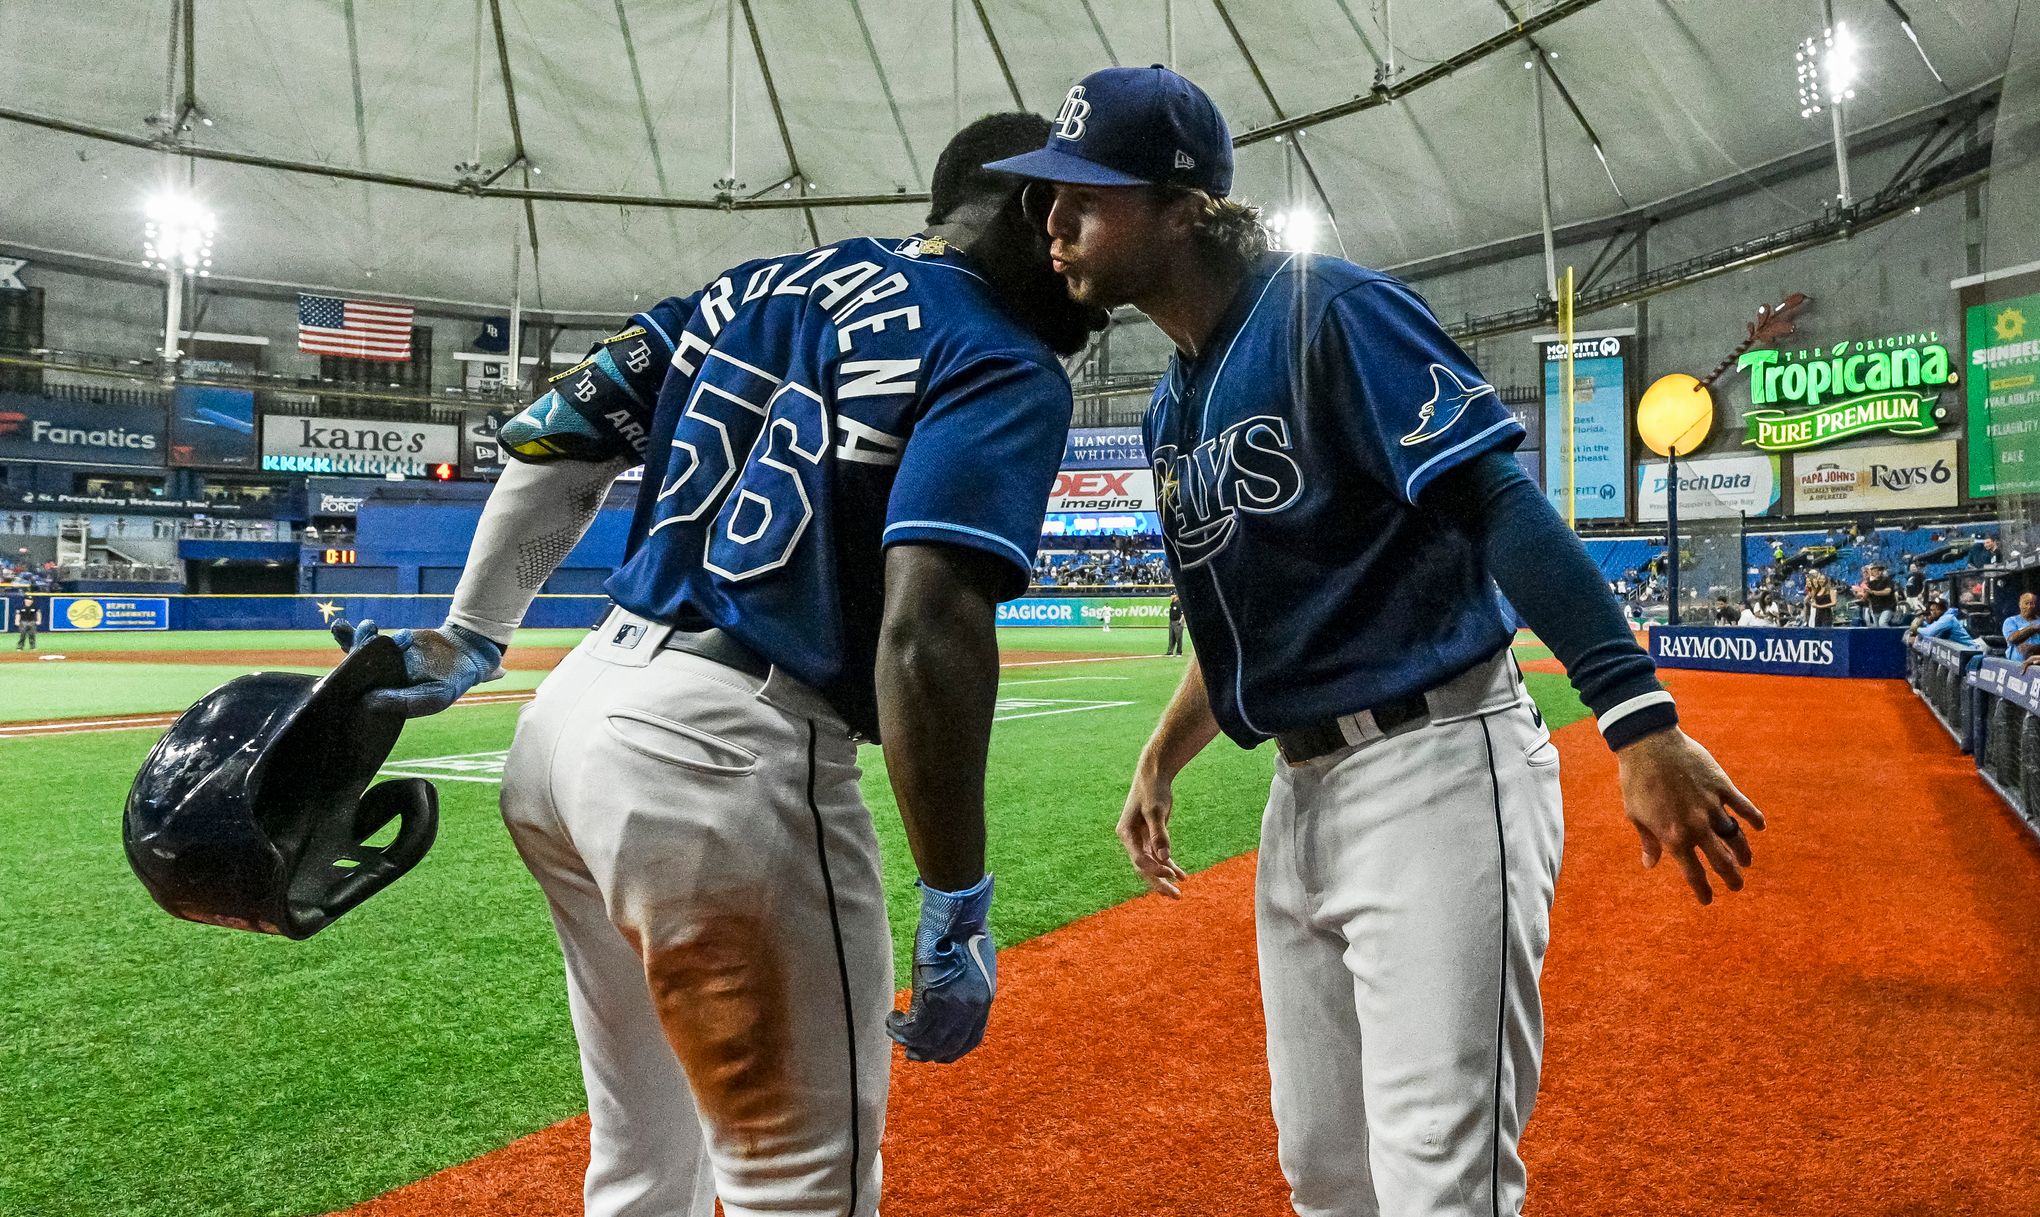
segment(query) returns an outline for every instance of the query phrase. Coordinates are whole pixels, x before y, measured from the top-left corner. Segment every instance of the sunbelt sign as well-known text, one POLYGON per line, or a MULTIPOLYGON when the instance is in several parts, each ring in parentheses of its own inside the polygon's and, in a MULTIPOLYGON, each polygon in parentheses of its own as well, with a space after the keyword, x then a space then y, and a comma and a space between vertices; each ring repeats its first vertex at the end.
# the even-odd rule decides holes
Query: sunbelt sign
POLYGON ((1939 342, 1937 331, 1868 340, 1846 340, 1829 347, 1794 351, 1752 350, 1740 356, 1737 369, 1749 373, 1752 408, 1743 415, 1748 428, 1745 443, 1769 451, 1796 451, 1868 434, 1924 435, 1936 431, 1946 412, 1934 403, 1941 389, 1957 382, 1948 349, 1939 342), (1787 413, 1785 405, 1811 408, 1805 413, 1787 413))

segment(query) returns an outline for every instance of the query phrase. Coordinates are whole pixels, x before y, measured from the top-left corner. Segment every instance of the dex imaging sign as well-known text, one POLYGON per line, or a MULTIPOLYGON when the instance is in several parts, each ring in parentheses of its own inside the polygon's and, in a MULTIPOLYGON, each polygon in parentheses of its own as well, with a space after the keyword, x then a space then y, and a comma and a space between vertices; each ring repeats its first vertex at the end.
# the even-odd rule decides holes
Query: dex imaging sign
POLYGON ((458 461, 460 428, 451 425, 334 418, 308 418, 267 415, 262 423, 262 469, 290 473, 425 476, 434 465, 458 461))

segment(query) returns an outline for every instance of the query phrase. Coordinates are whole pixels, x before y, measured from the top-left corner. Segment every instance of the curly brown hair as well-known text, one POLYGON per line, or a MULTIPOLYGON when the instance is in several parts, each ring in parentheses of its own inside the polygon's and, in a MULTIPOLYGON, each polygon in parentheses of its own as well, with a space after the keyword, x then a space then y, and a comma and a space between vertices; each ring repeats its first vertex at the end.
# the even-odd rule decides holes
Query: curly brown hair
POLYGON ((1154 187, 1159 202, 1166 205, 1188 198, 1198 200, 1200 211, 1192 234, 1200 252, 1212 260, 1236 272, 1243 271, 1270 248, 1269 233, 1263 222, 1260 207, 1233 199, 1215 196, 1194 187, 1166 185, 1154 187))

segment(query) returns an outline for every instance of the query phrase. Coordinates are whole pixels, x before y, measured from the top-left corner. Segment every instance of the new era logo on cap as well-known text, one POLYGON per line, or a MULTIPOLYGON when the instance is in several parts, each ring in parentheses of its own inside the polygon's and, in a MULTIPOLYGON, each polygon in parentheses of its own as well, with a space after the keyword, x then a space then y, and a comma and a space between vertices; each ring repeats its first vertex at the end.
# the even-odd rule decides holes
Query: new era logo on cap
POLYGON ((1056 116, 1047 145, 1039 151, 990 163, 985 168, 1048 181, 1107 186, 1162 184, 1191 186, 1221 197, 1230 191, 1233 166, 1230 135, 1222 116, 1206 94, 1186 78, 1157 64, 1147 68, 1109 68, 1090 74, 1070 90, 1056 116))

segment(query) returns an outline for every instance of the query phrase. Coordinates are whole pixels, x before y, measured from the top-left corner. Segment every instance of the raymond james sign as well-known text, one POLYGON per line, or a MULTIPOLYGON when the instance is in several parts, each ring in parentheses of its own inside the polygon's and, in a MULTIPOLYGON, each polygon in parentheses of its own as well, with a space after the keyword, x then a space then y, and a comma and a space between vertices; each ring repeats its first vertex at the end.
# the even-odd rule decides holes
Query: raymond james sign
POLYGON ((266 415, 262 421, 262 468, 267 471, 297 473, 425 476, 433 465, 458 461, 459 428, 451 425, 334 418, 309 418, 266 415))
POLYGON ((1738 359, 1738 370, 1749 372, 1752 408, 1743 415, 1748 428, 1744 443, 1770 451, 1799 450, 1877 432, 1905 435, 1932 434, 1947 413, 1934 402, 1941 389, 1957 382, 1950 354, 1935 331, 1868 340, 1846 340, 1829 347, 1795 351, 1751 350, 1738 359), (1773 407, 1784 404, 1810 407, 1809 412, 1794 414, 1773 407))
POLYGON ((1649 652, 1660 666, 1776 675, 1887 678, 1904 676, 1904 630, 1891 628, 1813 629, 1678 627, 1651 627, 1649 652))

